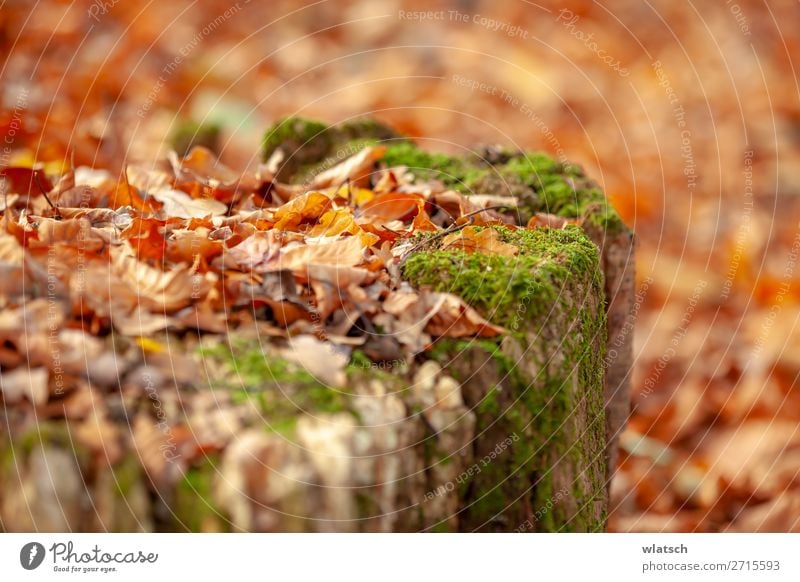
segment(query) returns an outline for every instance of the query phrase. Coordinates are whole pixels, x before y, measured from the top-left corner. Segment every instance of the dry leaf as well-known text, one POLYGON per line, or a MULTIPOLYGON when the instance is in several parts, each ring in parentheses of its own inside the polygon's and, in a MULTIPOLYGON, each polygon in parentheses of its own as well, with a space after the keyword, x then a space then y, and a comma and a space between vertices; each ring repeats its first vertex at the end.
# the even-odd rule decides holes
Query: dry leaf
POLYGON ((163 204, 162 211, 167 217, 190 218, 202 218, 210 216, 219 216, 224 215, 227 211, 227 206, 224 204, 215 200, 206 198, 193 198, 182 191, 173 189, 168 187, 163 187, 152 192, 152 197, 163 204))
POLYGON ((474 226, 468 226, 458 231, 446 236, 442 240, 442 249, 456 249, 463 250, 467 252, 479 252, 487 254, 496 254, 511 257, 516 255, 518 251, 517 247, 511 244, 505 243, 501 240, 498 232, 492 228, 482 228, 474 226))
POLYGON ((358 237, 345 237, 331 242, 313 244, 297 245, 280 253, 279 258, 270 270, 289 269, 296 272, 303 272, 308 265, 316 264, 343 267, 351 267, 360 264, 364 257, 364 248, 361 241, 358 237))
POLYGON ((362 179, 369 174, 375 162, 379 160, 383 157, 386 148, 383 146, 364 147, 363 149, 343 162, 317 175, 311 183, 311 187, 316 188, 324 188, 341 184, 349 180, 357 185, 362 179))
POLYGON ((363 246, 367 247, 377 243, 381 239, 374 234, 365 232, 355 221, 355 218, 350 210, 346 208, 330 210, 320 217, 319 223, 308 232, 308 235, 312 237, 327 236, 335 236, 347 233, 361 237, 363 246))
POLYGON ((278 230, 295 230, 301 223, 319 218, 331 207, 332 203, 330 198, 319 192, 312 191, 302 195, 290 201, 276 210, 274 216, 277 221, 274 228, 278 230))

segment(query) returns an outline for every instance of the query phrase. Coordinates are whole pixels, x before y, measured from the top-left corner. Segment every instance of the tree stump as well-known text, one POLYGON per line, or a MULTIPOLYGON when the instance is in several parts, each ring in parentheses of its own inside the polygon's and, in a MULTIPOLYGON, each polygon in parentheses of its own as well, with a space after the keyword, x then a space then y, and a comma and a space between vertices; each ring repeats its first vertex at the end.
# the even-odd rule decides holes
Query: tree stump
POLYGON ((0 432, 0 525, 4 531, 505 531, 602 531, 616 438, 626 420, 631 346, 630 316, 633 296, 633 237, 595 184, 577 167, 544 156, 490 147, 465 157, 430 153, 376 122, 365 119, 332 127, 291 117, 266 132, 264 151, 281 181, 312 184, 316 176, 370 144, 386 146, 382 166, 403 166, 422 181, 439 180, 448 189, 492 200, 514 224, 542 223, 551 227, 519 230, 494 226, 498 241, 520 249, 514 257, 453 251, 434 236, 417 240, 400 267, 400 277, 411 286, 456 294, 504 332, 499 338, 442 338, 407 360, 388 360, 378 334, 350 356, 344 387, 332 388, 306 367, 285 359, 257 326, 223 335, 181 339, 180 351, 169 349, 169 337, 107 340, 119 359, 119 382, 93 377, 91 366, 78 363, 68 372, 86 380, 84 389, 35 408, 7 407, 0 432), (105 399, 105 413, 95 413, 95 399, 105 399))

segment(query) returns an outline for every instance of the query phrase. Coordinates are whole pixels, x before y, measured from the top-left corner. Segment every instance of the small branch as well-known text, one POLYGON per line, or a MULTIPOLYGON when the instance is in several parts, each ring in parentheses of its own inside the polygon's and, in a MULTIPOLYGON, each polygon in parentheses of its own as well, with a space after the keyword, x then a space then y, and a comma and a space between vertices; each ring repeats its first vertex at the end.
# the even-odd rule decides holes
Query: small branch
POLYGON ((458 219, 469 219, 468 222, 461 224, 454 223, 448 227, 415 245, 405 252, 400 261, 398 266, 402 266, 410 254, 423 247, 428 245, 432 242, 462 229, 473 224, 472 217, 483 212, 505 208, 505 206, 494 206, 469 212, 458 219))
POLYGON ((42 183, 37 170, 33 170, 34 178, 41 192, 45 198, 48 203, 55 212, 58 219, 63 219, 63 218, 57 206, 55 206, 49 197, 42 183))

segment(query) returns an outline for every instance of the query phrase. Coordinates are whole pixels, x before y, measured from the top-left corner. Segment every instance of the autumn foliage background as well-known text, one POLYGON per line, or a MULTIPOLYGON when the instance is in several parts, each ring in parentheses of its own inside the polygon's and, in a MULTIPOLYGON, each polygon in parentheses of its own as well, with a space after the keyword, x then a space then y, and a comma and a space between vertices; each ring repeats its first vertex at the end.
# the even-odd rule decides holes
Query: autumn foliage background
POLYGON ((263 130, 281 115, 296 114, 337 122, 369 113, 435 149, 458 151, 478 143, 500 143, 526 149, 540 149, 580 163, 597 179, 638 238, 636 347, 631 422, 621 441, 621 466, 612 487, 612 531, 800 531, 800 392, 800 287, 797 268, 800 247, 800 115, 796 61, 800 45, 797 2, 754 0, 709 3, 621 0, 603 4, 586 1, 529 3, 524 1, 396 2, 323 1, 306 5, 296 2, 132 2, 125 0, 58 2, 6 2, 0 10, 2 165, 36 160, 56 169, 70 163, 120 171, 125 164, 147 163, 166 153, 170 138, 185 121, 220 125, 221 160, 239 172, 256 167, 263 130), (443 11, 441 16, 416 18, 409 11, 443 11))

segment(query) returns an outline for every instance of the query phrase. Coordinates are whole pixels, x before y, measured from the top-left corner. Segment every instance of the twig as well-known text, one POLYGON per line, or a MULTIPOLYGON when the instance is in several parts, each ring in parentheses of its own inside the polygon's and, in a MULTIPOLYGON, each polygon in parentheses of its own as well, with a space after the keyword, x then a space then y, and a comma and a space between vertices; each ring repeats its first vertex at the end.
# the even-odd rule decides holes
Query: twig
POLYGON ((389 232, 396 234, 400 236, 407 236, 408 233, 403 233, 403 232, 392 229, 384 225, 380 225, 382 226, 380 227, 389 232))
POLYGON ((501 205, 497 205, 473 211, 466 214, 459 218, 468 218, 474 216, 483 212, 494 210, 498 210, 509 207, 501 205))
POLYGON ((469 222, 461 224, 454 223, 450 226, 440 231, 428 238, 413 246, 403 254, 398 266, 402 266, 411 253, 423 247, 428 245, 432 242, 462 229, 473 224, 472 217, 483 212, 505 208, 504 206, 492 206, 470 212, 460 217, 460 219, 469 218, 469 222))
POLYGON ((470 219, 470 222, 463 224, 455 224, 438 232, 413 246, 405 252, 399 262, 399 266, 403 265, 410 255, 414 252, 436 240, 458 231, 473 223, 470 219))
POLYGON ((33 170, 34 178, 41 192, 45 198, 48 203, 55 212, 58 219, 63 219, 63 218, 57 206, 55 206, 49 197, 42 183, 37 170, 33 170))

